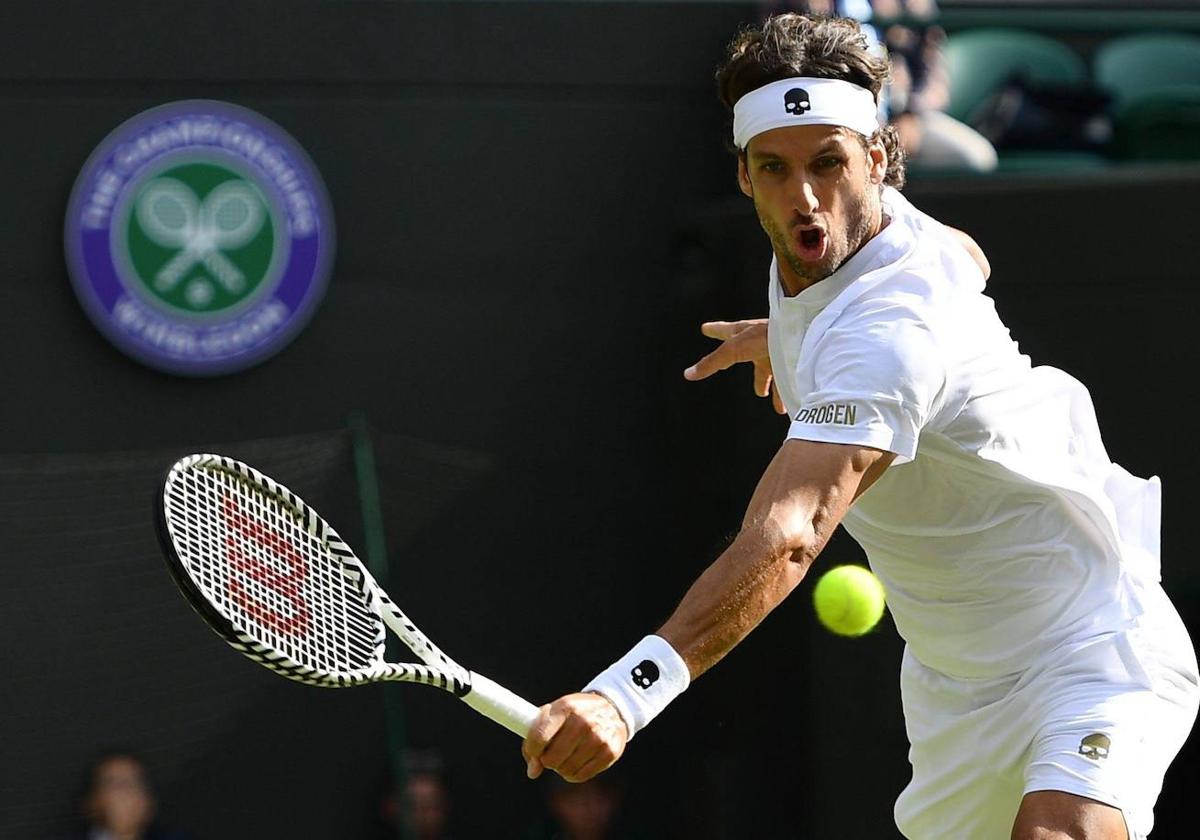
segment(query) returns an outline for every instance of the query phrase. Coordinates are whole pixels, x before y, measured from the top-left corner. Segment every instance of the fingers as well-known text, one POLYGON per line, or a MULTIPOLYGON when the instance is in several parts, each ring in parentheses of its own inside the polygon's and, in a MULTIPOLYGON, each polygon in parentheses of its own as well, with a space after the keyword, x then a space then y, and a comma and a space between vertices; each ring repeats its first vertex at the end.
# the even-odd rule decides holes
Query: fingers
POLYGON ((570 781, 580 783, 588 781, 613 764, 613 761, 605 761, 602 757, 596 756, 580 768, 574 772, 573 776, 568 779, 570 781))
POLYGON ((610 701, 596 694, 571 694, 541 708, 522 747, 529 778, 536 778, 547 768, 555 770, 566 780, 574 782, 584 781, 614 763, 623 751, 627 735, 625 724, 610 701))
POLYGON ((543 705, 539 710, 539 714, 522 744, 522 754, 526 761, 528 778, 534 779, 540 776, 544 765, 540 760, 549 742, 562 724, 561 717, 553 714, 551 705, 543 705))
POLYGON ((722 344, 686 370, 683 376, 690 381, 698 381, 741 362, 765 363, 769 367, 767 343, 767 321, 759 319, 733 322, 707 322, 700 327, 705 336, 722 340, 722 344))
POLYGON ((585 752, 580 748, 585 735, 589 733, 587 727, 583 720, 574 715, 565 719, 562 726, 551 740, 541 758, 543 765, 558 770, 562 775, 564 767, 569 765, 573 766, 583 762, 578 757, 571 761, 577 752, 585 752))
POLYGON ((760 365, 756 363, 755 368, 755 394, 762 397, 770 396, 776 414, 784 415, 787 413, 769 365, 760 365))
POLYGON ((767 325, 767 319, 744 319, 732 322, 720 321, 705 322, 701 324, 701 333, 707 337, 722 340, 727 340, 745 329, 756 326, 763 326, 767 325))
POLYGON ((757 363, 754 364, 754 391, 757 396, 762 397, 766 397, 770 392, 772 381, 772 371, 769 364, 765 365, 757 363))
POLYGON ((684 371, 684 377, 690 381, 699 381, 728 368, 746 359, 739 358, 737 345, 726 342, 684 371))
POLYGON ((715 339, 722 340, 726 340, 734 335, 746 326, 745 322, 737 321, 733 322, 719 321, 701 323, 701 331, 704 336, 715 339))
POLYGON ((586 781, 614 764, 620 755, 606 745, 601 745, 594 749, 588 749, 576 748, 555 770, 566 780, 573 783, 580 783, 586 781))

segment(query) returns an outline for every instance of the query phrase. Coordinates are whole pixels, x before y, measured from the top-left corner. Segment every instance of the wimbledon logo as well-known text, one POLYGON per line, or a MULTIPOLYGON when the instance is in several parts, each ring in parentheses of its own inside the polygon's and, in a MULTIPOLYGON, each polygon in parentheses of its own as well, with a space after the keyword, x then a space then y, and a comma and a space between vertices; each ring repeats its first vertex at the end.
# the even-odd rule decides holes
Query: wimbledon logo
POLYGON ((178 374, 213 375, 242 370, 277 352, 304 326, 323 294, 333 254, 333 220, 321 178, 298 145, 279 127, 248 109, 214 101, 185 101, 150 109, 117 128, 94 152, 76 182, 68 209, 65 240, 70 275, 78 296, 97 327, 126 353, 153 367, 178 374))

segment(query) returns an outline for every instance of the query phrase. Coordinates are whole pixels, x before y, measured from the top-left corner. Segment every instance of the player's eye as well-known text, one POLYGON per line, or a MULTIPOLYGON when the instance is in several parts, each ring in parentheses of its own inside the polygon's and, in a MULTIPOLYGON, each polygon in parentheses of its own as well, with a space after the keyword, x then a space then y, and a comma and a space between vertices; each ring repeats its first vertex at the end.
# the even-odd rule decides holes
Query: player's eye
POLYGON ((782 173, 784 170, 784 166, 782 162, 778 161, 766 161, 760 165, 760 171, 772 174, 782 173))
POLYGON ((814 166, 817 171, 830 171, 839 167, 843 164, 845 159, 839 156, 827 155, 819 158, 815 161, 814 166))

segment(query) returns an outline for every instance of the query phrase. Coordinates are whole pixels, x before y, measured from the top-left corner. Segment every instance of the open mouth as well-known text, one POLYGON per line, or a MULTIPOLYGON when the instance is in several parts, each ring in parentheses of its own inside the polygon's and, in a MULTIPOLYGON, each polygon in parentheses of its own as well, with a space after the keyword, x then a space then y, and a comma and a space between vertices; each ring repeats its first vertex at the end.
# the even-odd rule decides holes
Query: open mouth
POLYGON ((801 258, 807 261, 817 260, 823 257, 826 248, 827 238, 822 227, 811 227, 798 229, 796 236, 801 258))

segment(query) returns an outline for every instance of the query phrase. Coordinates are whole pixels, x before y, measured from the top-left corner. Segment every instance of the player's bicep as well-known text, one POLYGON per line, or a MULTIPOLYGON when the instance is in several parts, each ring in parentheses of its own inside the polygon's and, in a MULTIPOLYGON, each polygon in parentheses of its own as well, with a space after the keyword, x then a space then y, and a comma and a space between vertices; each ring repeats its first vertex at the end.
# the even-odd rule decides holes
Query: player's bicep
POLYGON ((759 531, 783 551, 797 553, 811 559, 823 546, 854 500, 878 479, 895 458, 894 453, 868 446, 793 439, 788 439, 781 446, 759 482, 746 513, 743 528, 759 531))

